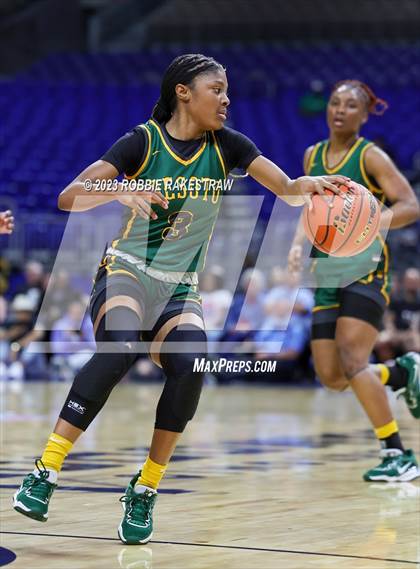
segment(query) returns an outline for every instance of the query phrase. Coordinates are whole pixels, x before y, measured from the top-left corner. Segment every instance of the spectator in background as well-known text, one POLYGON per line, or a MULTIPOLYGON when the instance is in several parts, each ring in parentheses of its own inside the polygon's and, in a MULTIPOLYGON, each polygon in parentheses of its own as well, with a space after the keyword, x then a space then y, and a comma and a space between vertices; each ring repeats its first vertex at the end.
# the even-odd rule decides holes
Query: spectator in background
POLYGON ((49 301, 44 303, 42 311, 42 319, 47 330, 52 330, 55 322, 64 316, 71 304, 76 301, 80 300, 80 293, 74 289, 70 283, 68 271, 63 270, 53 271, 50 276, 44 274, 44 287, 46 290, 48 285, 48 293, 46 299, 49 301))
POLYGON ((275 286, 265 295, 264 304, 265 318, 259 331, 255 335, 256 359, 277 359, 277 367, 272 379, 293 379, 296 374, 298 362, 309 344, 310 334, 311 310, 313 306, 313 294, 308 290, 298 288, 298 276, 287 272, 279 267, 275 267, 270 276, 270 282, 275 286))
MULTIPOLYGON (((0 213, 0 234, 10 235, 14 229, 14 218, 10 209, 0 213)), ((0 258, 0 295, 3 295, 7 290, 9 285, 8 281, 10 272, 10 264, 8 260, 4 258, 0 258)), ((6 300, 1 296, 0 300, 1 304, 0 309, 0 325, 5 316, 4 314, 3 319, 1 313, 5 311, 5 307, 7 304, 6 300)))
MULTIPOLYGON (((254 335, 254 331, 258 330, 262 322, 263 316, 263 305, 265 286, 265 278, 263 274, 260 270, 253 268, 249 268, 244 271, 239 282, 239 292, 235 294, 226 323, 225 331, 220 339, 224 342, 242 342, 251 341, 254 335)), ((250 345, 245 344, 237 346, 240 352, 246 352, 250 345)))
POLYGON ((5 377, 13 381, 13 386, 19 391, 24 379, 45 379, 48 374, 45 355, 29 350, 29 346, 32 341, 40 340, 44 334, 42 330, 34 330, 34 323, 36 304, 32 296, 20 294, 16 296, 11 304, 11 313, 4 322, 0 330, 1 350, 1 354, 0 358, 4 366, 2 366, 5 377))
POLYGON ((89 319, 85 317, 85 306, 78 300, 73 300, 69 305, 65 315, 54 324, 51 333, 50 344, 51 342, 51 350, 54 355, 52 359, 52 363, 60 379, 71 381, 75 375, 91 357, 96 348, 92 325, 89 319))
POLYGON ((416 322, 420 313, 420 271, 416 268, 408 268, 404 273, 402 281, 401 294, 394 298, 391 302, 389 309, 394 321, 395 328, 399 331, 414 331, 416 322))
POLYGON ((299 274, 290 272, 278 266, 272 268, 269 281, 271 286, 270 290, 265 294, 264 303, 265 304, 284 298, 296 298, 294 309, 294 313, 299 313, 302 317, 307 315, 308 326, 310 326, 311 312, 314 305, 313 294, 309 289, 299 289, 299 274))
POLYGON ((309 89, 299 100, 299 109, 301 114, 309 117, 324 114, 328 101, 328 96, 325 89, 325 83, 319 79, 315 79, 310 82, 309 89))
POLYGON ((4 257, 0 257, 0 294, 1 296, 5 295, 9 288, 9 281, 11 268, 10 261, 4 257))
POLYGON ((225 320, 232 302, 232 293, 228 290, 224 288, 224 271, 222 267, 218 266, 213 266, 202 274, 200 281, 200 288, 202 299, 202 305, 207 335, 208 339, 215 341, 219 339, 222 333, 225 320))
POLYGON ((420 351, 420 271, 415 268, 408 268, 405 272, 403 276, 399 292, 392 300, 386 315, 385 322, 385 330, 381 332, 375 350, 377 357, 380 361, 385 361, 399 356, 408 351, 420 351))
POLYGON ((7 315, 8 308, 8 304, 7 300, 4 296, 0 296, 0 326, 1 328, 3 324, 6 319, 7 315))
POLYGON ((10 234, 13 232, 14 226, 14 218, 11 211, 7 210, 8 211, 0 212, 0 234, 10 234))
POLYGON ((19 287, 16 292, 16 295, 24 295, 31 299, 35 306, 35 310, 37 313, 40 307, 45 288, 44 277, 44 269, 42 264, 37 261, 33 260, 25 263, 24 274, 24 284, 19 287))
POLYGON ((412 157, 412 163, 410 168, 407 173, 407 177, 410 181, 413 187, 416 192, 417 196, 419 196, 420 188, 420 150, 417 150, 412 157))

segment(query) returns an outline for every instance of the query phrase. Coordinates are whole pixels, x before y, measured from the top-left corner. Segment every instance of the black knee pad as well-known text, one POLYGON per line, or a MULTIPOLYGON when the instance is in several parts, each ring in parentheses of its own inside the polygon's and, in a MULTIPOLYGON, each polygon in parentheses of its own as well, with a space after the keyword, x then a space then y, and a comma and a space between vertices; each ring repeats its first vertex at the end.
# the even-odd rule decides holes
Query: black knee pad
POLYGON ((102 408, 116 384, 124 377, 139 356, 130 346, 132 342, 138 341, 138 333, 134 331, 116 331, 114 332, 107 332, 106 337, 102 337, 98 344, 98 350, 76 375, 72 387, 60 414, 60 417, 77 427, 85 430, 102 408))
POLYGON ((74 426, 85 431, 105 404, 110 392, 100 400, 96 401, 91 401, 82 396, 73 389, 72 387, 63 406, 59 416, 74 426))
POLYGON ((107 345, 106 350, 112 349, 112 352, 104 351, 98 345, 98 350, 79 372, 75 377, 73 387, 77 393, 89 400, 94 401, 98 401, 102 399, 104 394, 110 392, 113 388, 126 374, 137 359, 138 354, 131 351, 127 343, 114 342, 111 347, 107 345))
POLYGON ((186 325, 177 328, 169 333, 166 339, 169 342, 179 342, 187 346, 192 342, 201 348, 193 354, 189 353, 161 353, 161 360, 162 366, 167 378, 157 409, 155 427, 161 429, 177 432, 183 432, 188 421, 192 419, 197 408, 203 384, 204 372, 194 371, 194 361, 199 361, 207 356, 206 344, 207 340, 205 332, 197 327, 186 329, 186 325))

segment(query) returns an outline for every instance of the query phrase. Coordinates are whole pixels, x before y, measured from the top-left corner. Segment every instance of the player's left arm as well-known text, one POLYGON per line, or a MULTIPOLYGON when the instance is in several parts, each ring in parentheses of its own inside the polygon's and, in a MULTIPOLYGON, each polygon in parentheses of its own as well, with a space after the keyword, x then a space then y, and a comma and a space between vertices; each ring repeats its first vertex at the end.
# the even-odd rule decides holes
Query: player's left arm
POLYGON ((260 155, 254 159, 248 167, 247 171, 255 180, 292 206, 300 206, 306 203, 310 204, 310 195, 315 194, 327 195, 325 191, 327 188, 336 194, 340 194, 339 185, 348 183, 349 178, 340 175, 320 176, 304 176, 294 179, 290 179, 279 167, 264 156, 260 155))
POLYGON ((393 229, 401 228, 414 222, 420 218, 420 209, 418 201, 414 192, 405 176, 401 173, 387 154, 377 146, 373 146, 367 149, 365 157, 365 167, 368 174, 373 177, 377 182, 392 206, 382 212, 381 226, 393 229))

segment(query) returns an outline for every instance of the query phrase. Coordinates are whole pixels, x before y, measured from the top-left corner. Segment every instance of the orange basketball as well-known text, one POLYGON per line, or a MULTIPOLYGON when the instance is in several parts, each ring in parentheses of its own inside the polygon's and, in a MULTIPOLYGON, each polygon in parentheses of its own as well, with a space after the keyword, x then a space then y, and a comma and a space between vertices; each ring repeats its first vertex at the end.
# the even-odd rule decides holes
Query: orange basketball
POLYGON ((305 206, 303 216, 304 227, 306 235, 310 241, 317 249, 332 256, 339 257, 346 257, 356 255, 368 248, 375 239, 379 231, 380 213, 379 203, 369 190, 356 182, 352 181, 349 187, 342 185, 339 188, 344 195, 343 197, 334 193, 330 190, 325 190, 328 196, 333 196, 333 207, 329 207, 324 198, 319 193, 312 196, 313 207, 311 211, 305 206))

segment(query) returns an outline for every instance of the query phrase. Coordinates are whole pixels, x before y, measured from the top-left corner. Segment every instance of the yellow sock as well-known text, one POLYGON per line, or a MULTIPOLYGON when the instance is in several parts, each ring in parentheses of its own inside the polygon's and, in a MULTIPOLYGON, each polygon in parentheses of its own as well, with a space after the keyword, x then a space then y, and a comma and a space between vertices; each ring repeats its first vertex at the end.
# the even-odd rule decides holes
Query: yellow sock
POLYGON ((387 384, 390 376, 390 371, 388 367, 386 365, 382 364, 377 364, 376 366, 380 373, 380 379, 382 384, 385 385, 387 384))
POLYGON ((73 443, 60 435, 53 432, 49 437, 49 438, 41 459, 47 469, 52 469, 58 472, 61 470, 64 461, 73 446, 73 443))
POLYGON ((165 473, 168 465, 161 465, 151 460, 149 456, 148 456, 141 470, 141 475, 137 481, 135 485, 143 485, 154 489, 158 488, 159 484, 165 473))
POLYGON ((394 420, 381 427, 375 429, 375 434, 378 439, 385 439, 398 432, 398 426, 397 422, 394 420))

